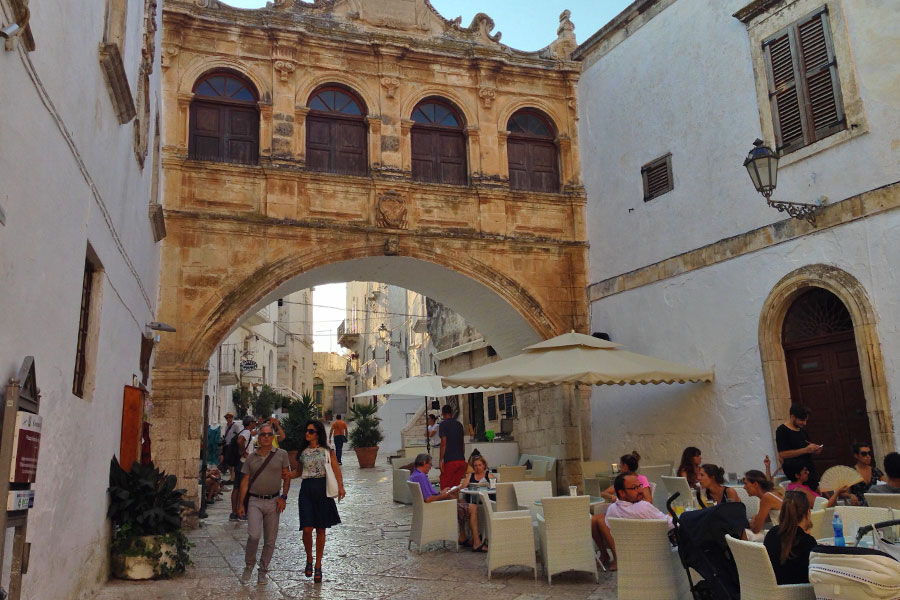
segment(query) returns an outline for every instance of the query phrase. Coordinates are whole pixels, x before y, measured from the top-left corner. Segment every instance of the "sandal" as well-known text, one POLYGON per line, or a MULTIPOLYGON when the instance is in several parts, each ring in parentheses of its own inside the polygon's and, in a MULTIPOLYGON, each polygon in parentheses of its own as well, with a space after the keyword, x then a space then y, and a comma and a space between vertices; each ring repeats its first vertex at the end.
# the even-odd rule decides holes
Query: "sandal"
POLYGON ((483 543, 477 547, 473 547, 473 552, 483 553, 487 553, 488 549, 485 543, 483 543))
POLYGON ((321 568, 316 568, 315 571, 314 579, 314 583, 321 583, 322 581, 323 576, 321 568))
POLYGON ((464 541, 457 542, 460 546, 467 547, 471 548, 473 545, 471 541, 467 539, 464 541))
POLYGON ((313 574, 313 564, 311 561, 307 561, 305 566, 304 575, 307 577, 311 577, 313 574))

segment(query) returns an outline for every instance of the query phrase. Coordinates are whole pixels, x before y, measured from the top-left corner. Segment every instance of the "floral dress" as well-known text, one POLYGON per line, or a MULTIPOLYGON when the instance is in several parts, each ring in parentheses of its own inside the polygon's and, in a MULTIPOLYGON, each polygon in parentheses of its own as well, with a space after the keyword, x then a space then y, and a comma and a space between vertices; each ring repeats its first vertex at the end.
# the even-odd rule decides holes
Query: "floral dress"
POLYGON ((872 465, 870 481, 862 481, 850 487, 850 493, 856 496, 860 506, 867 506, 865 498, 865 494, 871 486, 878 484, 879 480, 884 476, 883 471, 872 465))
POLYGON ((301 530, 309 527, 317 529, 328 528, 341 523, 336 504, 333 498, 327 497, 326 488, 326 461, 330 451, 320 447, 304 449, 297 458, 302 466, 301 477, 301 486, 298 498, 299 517, 301 530))

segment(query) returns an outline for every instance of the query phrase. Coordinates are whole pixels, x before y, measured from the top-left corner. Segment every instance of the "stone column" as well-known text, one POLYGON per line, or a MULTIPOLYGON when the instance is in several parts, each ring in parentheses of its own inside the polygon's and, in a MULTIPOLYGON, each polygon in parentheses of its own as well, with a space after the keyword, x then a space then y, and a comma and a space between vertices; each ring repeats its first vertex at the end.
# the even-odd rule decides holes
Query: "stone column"
POLYGON ((166 473, 177 475, 178 486, 187 489, 186 499, 195 502, 196 508, 185 512, 184 521, 186 527, 192 528, 197 526, 200 501, 198 490, 199 474, 199 460, 203 429, 203 386, 208 376, 208 370, 176 365, 155 367, 152 373, 152 406, 150 420, 151 455, 155 465, 166 473))

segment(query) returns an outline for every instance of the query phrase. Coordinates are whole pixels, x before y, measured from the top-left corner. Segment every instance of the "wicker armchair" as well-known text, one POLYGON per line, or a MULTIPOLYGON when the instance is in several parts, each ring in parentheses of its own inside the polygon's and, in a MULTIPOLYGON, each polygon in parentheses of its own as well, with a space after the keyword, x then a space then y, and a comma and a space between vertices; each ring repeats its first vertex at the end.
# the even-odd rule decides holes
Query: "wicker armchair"
POLYGON ((494 511, 487 492, 481 492, 482 504, 485 508, 486 516, 486 537, 490 540, 487 559, 488 579, 490 580, 492 571, 498 568, 515 565, 533 568, 535 581, 537 577, 537 572, 531 512, 522 510, 502 511, 494 511))
POLYGON ((740 583, 741 600, 815 600, 816 598, 812 585, 804 584, 778 585, 775 576, 768 554, 764 546, 759 543, 738 540, 726 534, 726 540, 737 565, 740 583))
POLYGON ((612 478, 609 476, 603 475, 599 475, 596 477, 585 477, 583 489, 585 495, 599 497, 602 493, 612 485, 612 478))
POLYGON ((672 548, 667 536, 668 522, 663 519, 622 519, 608 518, 607 522, 616 544, 617 563, 618 567, 617 582, 618 589, 617 596, 618 600, 674 600, 680 598, 690 598, 690 593, 687 578, 681 571, 676 552, 672 548))
POLYGON ((414 482, 407 482, 410 495, 412 500, 413 511, 408 550, 415 541, 420 552, 423 545, 436 541, 452 541, 458 553, 457 500, 445 500, 425 503, 420 485, 414 482))
POLYGON ((681 494, 676 502, 684 506, 692 507, 696 506, 696 500, 695 491, 690 485, 685 477, 661 476, 661 479, 664 484, 666 491, 666 499, 677 492, 681 494))
POLYGON ((393 501, 404 504, 412 504, 412 499, 410 493, 410 489, 407 484, 411 473, 405 469, 393 469, 393 501))
POLYGON ((518 508, 514 484, 500 481, 496 485, 496 506, 495 510, 498 512, 504 512, 517 510, 518 508))
POLYGON ((524 478, 525 481, 541 481, 546 480, 548 475, 549 461, 535 459, 537 460, 532 461, 532 467, 530 470, 526 470, 524 478))
POLYGON ((900 511, 900 494, 882 493, 866 493, 865 496, 866 501, 869 507, 878 507, 891 508, 896 511, 900 511))
POLYGON ((591 518, 589 510, 589 496, 584 496, 567 497, 544 497, 542 501, 543 515, 537 515, 541 546, 541 553, 544 570, 547 575, 548 583, 552 584, 552 575, 569 571, 585 571, 593 574, 599 584, 599 578, 591 533, 591 518))
POLYGON ((515 492, 518 508, 524 510, 530 510, 533 514, 535 510, 534 501, 547 497, 552 497, 552 488, 549 481, 526 481, 522 482, 514 482, 513 485, 515 492))
MULTIPOLYGON (((855 538, 856 533, 859 528, 876 523, 895 519, 894 512, 891 508, 883 507, 835 506, 834 510, 841 518, 845 538, 849 540, 855 538)), ((829 535, 833 534, 833 530, 829 527, 830 532, 829 535)), ((831 520, 826 524, 831 526, 831 520)))
POLYGON ((501 483, 510 483, 525 480, 526 466, 516 466, 502 465, 498 467, 498 481, 501 483))
POLYGON ((745 505, 747 518, 748 520, 752 520, 756 516, 759 511, 760 503, 760 499, 754 496, 750 496, 744 488, 733 488, 736 492, 741 502, 745 505))
POLYGON ((819 539, 830 537, 833 533, 832 528, 832 522, 834 511, 834 507, 820 510, 812 510, 810 518, 812 526, 810 533, 814 538, 819 539))

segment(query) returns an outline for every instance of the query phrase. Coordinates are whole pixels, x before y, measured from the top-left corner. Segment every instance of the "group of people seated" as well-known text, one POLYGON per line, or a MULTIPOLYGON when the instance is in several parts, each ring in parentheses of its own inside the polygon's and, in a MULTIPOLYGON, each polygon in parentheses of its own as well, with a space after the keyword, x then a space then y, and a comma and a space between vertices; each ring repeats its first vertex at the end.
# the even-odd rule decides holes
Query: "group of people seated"
POLYGON ((468 459, 464 477, 457 483, 439 490, 429 481, 428 474, 432 467, 432 458, 430 454, 424 453, 417 455, 411 470, 409 481, 419 484, 425 503, 451 499, 457 501, 457 518, 459 526, 459 537, 458 542, 465 547, 471 547, 474 552, 487 552, 488 546, 480 536, 478 518, 478 504, 463 500, 460 496, 460 489, 471 485, 490 484, 490 480, 495 479, 495 475, 490 471, 487 460, 480 454, 473 452, 468 459), (471 534, 470 538, 466 528, 467 524, 471 534))

